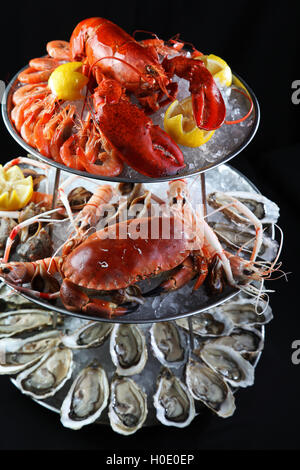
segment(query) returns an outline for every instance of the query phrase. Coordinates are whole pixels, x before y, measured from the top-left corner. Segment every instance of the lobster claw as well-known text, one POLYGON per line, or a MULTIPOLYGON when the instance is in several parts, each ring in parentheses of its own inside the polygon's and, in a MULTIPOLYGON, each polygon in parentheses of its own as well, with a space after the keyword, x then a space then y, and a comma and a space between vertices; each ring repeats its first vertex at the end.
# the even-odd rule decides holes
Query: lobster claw
POLYGON ((222 95, 209 71, 203 65, 194 72, 192 81, 190 85, 190 89, 192 96, 193 113, 197 126, 200 128, 208 131, 218 129, 224 122, 226 114, 226 110, 224 101, 222 95), (199 89, 199 83, 201 84, 199 89))
POLYGON ((196 123, 199 128, 208 131, 218 129, 224 122, 226 114, 226 107, 221 93, 214 80, 212 75, 201 60, 178 56, 171 59, 165 58, 162 64, 166 71, 170 77, 174 74, 189 81, 190 85, 189 89, 191 93, 192 97, 193 112, 196 123))
POLYGON ((133 168, 144 175, 154 177, 173 175, 185 166, 183 154, 180 149, 167 133, 157 126, 153 125, 151 119, 146 116, 144 112, 135 105, 126 100, 122 100, 116 103, 106 103, 98 106, 97 121, 103 138, 105 150, 108 152, 114 149, 120 158, 133 168))

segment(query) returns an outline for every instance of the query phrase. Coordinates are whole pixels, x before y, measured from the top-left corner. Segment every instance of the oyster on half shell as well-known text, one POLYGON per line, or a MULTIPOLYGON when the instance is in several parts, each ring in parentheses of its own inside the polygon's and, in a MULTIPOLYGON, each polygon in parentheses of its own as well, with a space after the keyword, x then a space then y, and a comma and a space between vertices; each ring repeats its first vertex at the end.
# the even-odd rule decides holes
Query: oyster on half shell
MULTIPOLYGON (((218 336, 227 335, 233 330, 234 326, 233 322, 227 316, 223 315, 217 310, 214 311, 210 310, 208 311, 202 312, 191 317, 192 323, 193 333, 197 335, 204 336, 214 337, 218 336)), ((189 332, 189 324, 187 318, 181 318, 176 320, 177 325, 189 332)))
POLYGON ((110 352, 112 361, 117 368, 116 373, 120 375, 127 376, 136 374, 142 371, 146 363, 148 355, 145 337, 139 327, 133 324, 116 324, 113 328, 110 339, 110 352))
POLYGON ((224 380, 222 380, 221 376, 208 367, 203 363, 190 358, 186 368, 186 383, 191 394, 195 400, 199 400, 221 417, 225 418, 231 416, 235 410, 235 400, 232 391, 224 380))
POLYGON ((59 344, 61 340, 61 333, 57 330, 52 330, 46 332, 40 333, 36 335, 25 338, 27 339, 17 338, 4 338, 0 340, 0 374, 15 374, 20 372, 39 360, 46 352, 59 344))
POLYGON ((220 374, 230 385, 237 387, 247 387, 253 385, 254 381, 254 367, 237 352, 230 347, 222 344, 207 343, 199 350, 194 350, 195 354, 200 356, 203 361, 216 372, 220 374))
POLYGON ((107 405, 109 393, 109 387, 107 377, 103 368, 95 362, 81 370, 75 379, 61 406, 61 421, 64 426, 76 430, 93 422, 100 417, 103 410, 107 405))
MULTIPOLYGON (((251 253, 254 247, 256 236, 256 231, 242 224, 234 226, 229 224, 217 223, 211 222, 211 226, 221 242, 225 243, 228 246, 233 249, 238 249, 242 248, 241 252, 251 253)), ((258 254, 264 259, 272 261, 275 257, 279 248, 278 242, 267 235, 263 233, 262 245, 258 254)))
POLYGON ((170 366, 178 366, 183 363, 185 357, 186 345, 184 342, 183 334, 179 330, 174 322, 168 321, 170 322, 158 322, 153 324, 150 329, 151 345, 154 354, 163 365, 170 366))
POLYGON ((229 220, 233 220, 238 223, 249 224, 249 219, 244 216, 237 208, 232 205, 227 205, 232 202, 232 198, 236 199, 246 206, 263 224, 272 223, 276 223, 279 217, 279 207, 273 202, 260 194, 240 191, 228 191, 225 193, 217 191, 216 192, 210 193, 207 198, 208 204, 217 209, 223 207, 222 211, 229 220))
POLYGON ((71 349, 59 346, 49 351, 43 356, 39 362, 19 374, 13 381, 18 388, 25 394, 37 399, 44 399, 53 396, 65 383, 71 376, 73 364, 73 354, 71 349))
POLYGON ((0 314, 0 338, 9 337, 26 331, 30 331, 35 329, 39 329, 53 324, 53 317, 51 313, 44 310, 38 309, 21 309, 7 312, 0 314))
POLYGON ((257 304, 255 299, 249 299, 242 296, 237 296, 235 301, 227 302, 220 306, 216 308, 217 311, 230 318, 233 323, 237 326, 241 326, 262 325, 267 323, 271 321, 273 317, 272 310, 269 304, 266 308, 264 301, 259 301, 257 304), (263 313, 258 313, 261 311, 263 313))
POLYGON ((194 400, 185 384, 167 368, 163 368, 157 379, 157 389, 153 398, 157 419, 163 424, 168 426, 183 427, 188 426, 195 416, 195 411, 194 400))
POLYGON ((263 337, 260 331, 253 327, 245 327, 243 328, 236 328, 230 335, 212 339, 210 343, 217 344, 222 344, 231 348, 243 355, 247 355, 247 359, 261 351, 263 349, 264 343, 263 337))
POLYGON ((72 333, 68 335, 67 334, 63 335, 62 340, 63 344, 68 347, 75 349, 81 349, 101 346, 108 337, 112 330, 113 326, 112 324, 104 322, 95 322, 91 321, 86 323, 72 333))
POLYGON ((135 433, 143 424, 146 419, 148 411, 147 408, 147 397, 143 390, 130 378, 126 377, 115 377, 111 384, 111 396, 108 416, 109 414, 110 423, 113 430, 124 435, 129 435, 135 433))

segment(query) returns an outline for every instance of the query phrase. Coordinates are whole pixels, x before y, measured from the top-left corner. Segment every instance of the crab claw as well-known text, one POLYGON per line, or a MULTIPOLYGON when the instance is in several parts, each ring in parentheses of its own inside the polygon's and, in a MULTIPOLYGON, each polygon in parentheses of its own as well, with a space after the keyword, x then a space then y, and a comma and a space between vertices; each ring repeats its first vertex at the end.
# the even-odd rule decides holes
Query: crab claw
POLYGON ((98 316, 111 318, 118 316, 122 316, 125 314, 130 313, 136 310, 140 306, 138 305, 119 306, 111 302, 98 299, 93 299, 81 310, 85 313, 98 316))
POLYGON ((173 175, 185 166, 183 154, 180 149, 167 133, 157 126, 153 125, 151 119, 145 115, 143 111, 133 104, 125 100, 117 103, 107 103, 98 107, 97 119, 103 140, 105 149, 108 152, 114 149, 120 158, 133 168, 144 175, 154 177, 173 175))
POLYGON ((174 74, 181 78, 188 80, 190 84, 189 90, 190 90, 192 97, 193 112, 196 123, 199 128, 208 131, 218 129, 224 122, 226 114, 226 107, 221 93, 214 80, 212 75, 201 60, 178 56, 171 59, 165 58, 162 64, 165 69, 170 76, 174 74))
POLYGON ((86 314, 109 318, 117 316, 121 316, 127 313, 129 313, 137 309, 139 305, 118 306, 118 305, 112 302, 90 297, 82 291, 80 287, 73 283, 68 279, 64 279, 60 291, 60 296, 64 305, 69 311, 76 312, 81 311, 86 314))

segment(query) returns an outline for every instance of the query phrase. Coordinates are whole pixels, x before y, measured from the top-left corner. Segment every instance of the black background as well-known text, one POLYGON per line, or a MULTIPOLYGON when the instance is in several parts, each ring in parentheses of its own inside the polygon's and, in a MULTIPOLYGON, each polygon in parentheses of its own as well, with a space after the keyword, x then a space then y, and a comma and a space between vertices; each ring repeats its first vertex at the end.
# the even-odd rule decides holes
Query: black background
MULTIPOLYGON (((92 16, 103 16, 115 22, 131 33, 136 29, 153 31, 165 40, 179 32, 184 40, 191 42, 204 53, 213 53, 225 59, 235 71, 243 77, 255 92, 261 107, 261 123, 256 136, 249 146, 231 163, 251 180, 264 195, 277 202, 281 210, 280 224, 286 236, 282 254, 283 270, 290 273, 287 282, 282 278, 267 285, 277 291, 270 297, 275 319, 267 326, 265 348, 256 371, 255 385, 239 392, 236 398, 237 409, 233 417, 225 420, 210 415, 195 419, 189 427, 182 430, 160 427, 140 430, 136 435, 126 438, 119 436, 106 427, 94 426, 75 432, 62 427, 56 414, 42 408, 18 392, 6 377, 0 377, 0 449, 100 449, 108 451, 133 450, 138 454, 139 450, 162 449, 166 450, 195 449, 299 449, 299 420, 300 416, 299 383, 300 365, 293 365, 291 359, 293 341, 300 338, 299 301, 299 180, 298 162, 300 157, 299 126, 300 105, 292 104, 292 81, 300 79, 299 56, 299 18, 295 2, 247 1, 198 2, 188 1, 164 1, 82 2, 80 6, 74 2, 49 0, 45 2, 6 2, 6 6, 1 6, 1 25, 0 34, 1 54, 0 63, 1 71, 0 78, 6 82, 32 58, 44 55, 46 42, 53 39, 68 39, 79 20, 92 16)), ((3 162, 25 153, 12 139, 0 121, 0 155, 3 162)))

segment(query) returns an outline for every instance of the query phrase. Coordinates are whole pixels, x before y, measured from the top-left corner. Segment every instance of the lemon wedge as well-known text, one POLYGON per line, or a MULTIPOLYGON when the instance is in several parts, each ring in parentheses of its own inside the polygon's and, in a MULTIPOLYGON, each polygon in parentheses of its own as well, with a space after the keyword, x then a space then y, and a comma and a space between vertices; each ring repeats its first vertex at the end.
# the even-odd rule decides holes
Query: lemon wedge
POLYGON ((170 105, 166 111, 164 118, 164 126, 165 130, 178 144, 190 147, 198 147, 204 144, 211 138, 215 131, 206 131, 198 128, 193 116, 192 101, 190 96, 180 102, 176 100, 170 105))
POLYGON ((210 71, 214 78, 218 80, 221 85, 229 87, 232 83, 232 74, 231 69, 227 63, 221 58, 213 54, 207 56, 203 55, 195 58, 201 60, 202 60, 209 71, 210 71))
POLYGON ((69 62, 61 65, 56 68, 49 77, 48 84, 52 92, 58 99, 74 101, 82 98, 81 91, 88 82, 88 77, 78 71, 82 68, 82 62, 69 62))
POLYGON ((14 166, 5 171, 0 164, 0 210, 13 211, 19 210, 25 206, 30 200, 32 196, 33 192, 33 182, 31 175, 25 178, 22 171, 18 166, 14 166))

